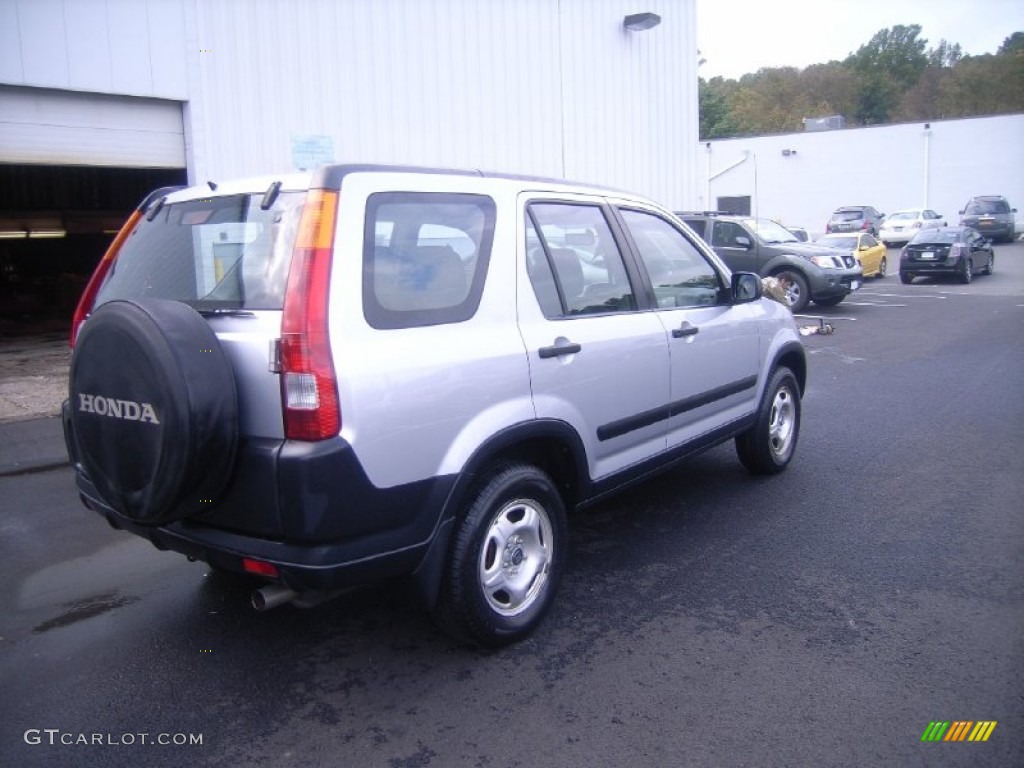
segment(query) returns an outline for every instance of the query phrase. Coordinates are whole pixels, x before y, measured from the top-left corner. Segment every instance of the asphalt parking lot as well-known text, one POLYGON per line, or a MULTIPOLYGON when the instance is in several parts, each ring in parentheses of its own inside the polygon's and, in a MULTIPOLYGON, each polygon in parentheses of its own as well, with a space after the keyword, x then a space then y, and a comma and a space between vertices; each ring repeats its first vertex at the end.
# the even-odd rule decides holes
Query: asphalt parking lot
MULTIPOLYGON (((786 473, 766 480, 748 476, 727 444, 574 518, 570 567, 553 612, 536 636, 512 648, 487 654, 455 645, 388 587, 355 593, 314 609, 254 613, 247 603, 250 586, 111 529, 77 502, 70 468, 1 473, 0 600, 0 766, 280 765, 339 766, 963 766, 1024 764, 1024 403, 1024 243, 997 246, 996 272, 966 286, 940 280, 872 280, 841 305, 797 318, 802 325, 825 318, 837 332, 805 337, 811 368, 798 455, 786 473), (934 721, 997 723, 985 743, 921 741, 934 721)), ((56 419, 17 419, 0 425, 0 438, 21 434, 19 456, 60 449, 56 419)))

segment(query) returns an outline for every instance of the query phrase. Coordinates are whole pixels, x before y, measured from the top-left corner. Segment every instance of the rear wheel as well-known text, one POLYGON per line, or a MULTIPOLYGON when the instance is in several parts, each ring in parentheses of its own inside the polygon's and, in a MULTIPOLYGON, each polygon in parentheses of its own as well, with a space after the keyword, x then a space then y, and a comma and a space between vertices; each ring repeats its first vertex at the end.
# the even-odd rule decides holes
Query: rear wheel
POLYGON ((880 262, 878 271, 876 275, 876 279, 881 279, 887 276, 887 259, 884 255, 880 262))
POLYGON ((510 464, 500 466, 488 476, 471 497, 455 530, 435 617, 442 628, 457 638, 490 647, 497 647, 517 641, 532 632, 541 622, 552 602, 560 580, 566 551, 566 512, 562 500, 548 475, 532 465, 510 464))
POLYGON ((759 409, 755 425, 735 439, 738 457, 746 469, 755 474, 768 475, 782 472, 793 457, 798 439, 801 417, 801 404, 799 387, 792 370, 781 366, 773 373, 759 409))
POLYGON ((913 282, 915 275, 912 273, 904 272, 900 272, 900 277, 901 283, 906 284, 910 284, 913 282))
POLYGON ((971 257, 964 258, 963 266, 959 275, 960 281, 964 284, 970 284, 973 279, 973 263, 971 257))

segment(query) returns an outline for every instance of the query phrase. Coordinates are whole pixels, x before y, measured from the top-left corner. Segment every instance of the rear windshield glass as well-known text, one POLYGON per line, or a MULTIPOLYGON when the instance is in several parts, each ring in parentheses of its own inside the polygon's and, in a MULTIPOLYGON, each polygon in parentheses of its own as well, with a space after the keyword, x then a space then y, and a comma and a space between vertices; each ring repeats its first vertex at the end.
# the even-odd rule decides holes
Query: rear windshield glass
POLYGON ((916 244, 925 243, 936 243, 941 244, 958 242, 959 232, 954 229, 942 229, 927 231, 923 230, 917 234, 911 242, 916 244))
POLYGON ((975 200, 970 203, 965 211, 966 214, 993 214, 1008 213, 1010 209, 1008 203, 1004 200, 975 200))
POLYGON ((177 300, 199 309, 281 309, 295 235, 305 192, 282 192, 267 211, 260 208, 265 195, 261 194, 226 196, 163 205, 150 222, 145 216, 121 249, 97 298, 96 305, 118 299, 157 298, 177 300))
POLYGON ((861 210, 840 210, 833 213, 832 218, 833 221, 849 221, 862 219, 865 213, 861 210))

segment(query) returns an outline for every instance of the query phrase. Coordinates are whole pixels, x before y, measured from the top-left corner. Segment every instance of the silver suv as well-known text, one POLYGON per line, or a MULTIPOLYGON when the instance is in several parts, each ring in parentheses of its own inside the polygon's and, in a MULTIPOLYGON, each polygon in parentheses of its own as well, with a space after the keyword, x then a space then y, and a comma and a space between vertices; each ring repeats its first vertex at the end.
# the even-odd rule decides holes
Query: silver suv
POLYGON ((1012 242, 1016 236, 1015 221, 1016 208, 1012 208, 1005 197, 994 195, 972 197, 963 209, 959 211, 960 217, 960 225, 974 228, 994 242, 1012 242))
POLYGON ((641 197, 563 182, 456 171, 372 166, 328 166, 311 173, 159 190, 144 201, 119 233, 86 289, 75 315, 69 398, 63 412, 67 445, 83 502, 114 525, 221 570, 252 574, 268 582, 252 595, 256 608, 314 604, 354 585, 405 576, 444 628, 458 637, 490 647, 514 641, 535 629, 553 600, 567 555, 567 514, 699 451, 734 438, 741 462, 753 473, 778 474, 795 455, 806 376, 805 353, 789 311, 762 297, 759 277, 730 271, 666 210, 641 197))

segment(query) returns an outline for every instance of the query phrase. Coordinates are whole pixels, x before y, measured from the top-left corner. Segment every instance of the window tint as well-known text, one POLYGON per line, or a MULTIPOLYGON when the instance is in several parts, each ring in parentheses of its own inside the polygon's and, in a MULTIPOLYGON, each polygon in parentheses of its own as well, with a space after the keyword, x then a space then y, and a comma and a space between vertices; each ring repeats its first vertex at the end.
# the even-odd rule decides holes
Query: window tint
POLYGON ((699 236, 706 241, 708 240, 706 229, 707 222, 702 219, 692 219, 684 218, 683 221, 699 236))
POLYGON ((495 208, 493 200, 485 196, 460 194, 395 192, 372 194, 367 203, 364 249, 363 291, 364 313, 371 326, 386 329, 459 322, 469 319, 475 313, 481 296, 493 239, 495 208))
POLYGON ((694 245, 677 229, 660 217, 646 212, 622 209, 621 214, 639 253, 654 290, 658 307, 678 307, 707 306, 718 304, 722 286, 717 272, 694 245))
POLYGON ((1008 203, 1004 200, 975 200, 970 203, 965 211, 968 214, 990 214, 1009 213, 1010 209, 1008 203))
POLYGON ((873 247, 879 244, 870 234, 863 234, 861 241, 861 246, 873 247))
POLYGON ((528 206, 527 251, 529 273, 541 307, 548 318, 636 310, 636 303, 621 255, 601 208, 595 205, 548 203, 534 203, 528 206), (556 304, 552 296, 552 287, 555 292, 556 304))
POLYGON ((198 309, 281 309, 298 221, 305 192, 287 192, 279 194, 270 210, 261 209, 263 194, 216 197, 165 205, 156 209, 152 219, 144 218, 126 241, 97 297, 96 305, 122 298, 160 298, 180 301, 198 309))
POLYGON ((745 229, 737 223, 728 221, 714 221, 713 224, 711 244, 716 247, 748 247, 750 243, 743 244, 738 242, 737 238, 742 237, 750 241, 751 239, 745 229))

